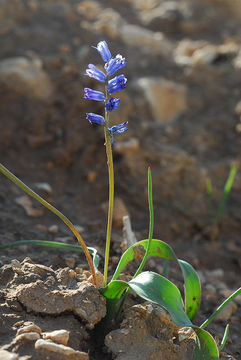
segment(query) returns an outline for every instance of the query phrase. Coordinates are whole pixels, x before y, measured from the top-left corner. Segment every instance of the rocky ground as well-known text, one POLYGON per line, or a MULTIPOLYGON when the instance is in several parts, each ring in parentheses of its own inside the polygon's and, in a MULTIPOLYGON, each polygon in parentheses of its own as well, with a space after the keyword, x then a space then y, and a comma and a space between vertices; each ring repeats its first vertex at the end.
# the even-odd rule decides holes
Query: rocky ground
MULTIPOLYGON (((81 233, 89 246, 95 246, 100 254, 103 267, 108 189, 103 129, 99 127, 91 127, 85 117, 86 112, 104 113, 102 104, 83 100, 83 87, 99 89, 95 82, 83 75, 88 63, 101 64, 101 59, 92 47, 105 38, 113 54, 120 53, 126 57, 127 64, 123 71, 128 78, 127 89, 120 94, 121 106, 112 116, 113 124, 128 120, 129 131, 116 139, 114 148, 116 203, 111 252, 110 275, 113 271, 121 252, 123 215, 130 215, 133 230, 138 240, 145 238, 148 233, 147 166, 152 168, 155 215, 155 237, 168 242, 174 249, 179 258, 189 261, 199 272, 203 287, 202 304, 196 323, 200 324, 234 289, 240 287, 241 173, 240 147, 241 143, 241 6, 239 0, 181 0, 177 1, 147 0, 100 1, 54 0, 0 0, 0 94, 0 152, 1 162, 26 183, 69 217, 81 233), (239 167, 222 219, 216 224, 215 217, 232 161, 239 167), (207 179, 211 179, 213 187, 213 201, 210 207, 207 194, 207 179)), ((143 319, 149 316, 148 304, 137 305, 138 299, 133 299, 131 304, 138 307, 127 310, 123 326, 108 338, 104 347, 92 341, 98 334, 97 323, 104 315, 104 305, 89 282, 83 258, 75 253, 25 245, 21 247, 2 250, 0 256, 1 273, 0 284, 0 344, 2 351, 15 352, 23 359, 43 359, 58 354, 59 359, 83 359, 99 360, 105 358, 129 359, 125 353, 120 355, 123 344, 128 348, 123 336, 134 312, 143 319), (46 311, 41 304, 45 291, 55 294, 60 310, 52 309, 45 294, 46 311), (78 309, 80 287, 94 308, 78 309), (69 293, 66 302, 62 302, 63 293, 69 293), (98 304, 103 307, 99 314, 95 309, 98 304), (95 317, 89 322, 90 313, 95 317)), ((0 188, 0 244, 21 240, 38 239, 77 243, 59 219, 29 198, 5 177, 1 175, 0 188)), ((208 328, 220 342, 226 323, 230 322, 230 336, 223 357, 240 359, 241 303, 238 297, 220 318, 208 328)), ((160 261, 150 260, 149 269, 162 272, 160 261)), ((144 336, 150 336, 149 319, 146 324, 144 336)), ((181 280, 177 270, 172 273, 179 285, 181 280)), ((148 346, 143 354, 143 360, 150 358, 148 346)), ((131 360, 138 360, 137 353, 133 351, 131 360)), ((135 350, 141 345, 135 342, 135 350)), ((175 334, 180 330, 172 329, 175 334)))

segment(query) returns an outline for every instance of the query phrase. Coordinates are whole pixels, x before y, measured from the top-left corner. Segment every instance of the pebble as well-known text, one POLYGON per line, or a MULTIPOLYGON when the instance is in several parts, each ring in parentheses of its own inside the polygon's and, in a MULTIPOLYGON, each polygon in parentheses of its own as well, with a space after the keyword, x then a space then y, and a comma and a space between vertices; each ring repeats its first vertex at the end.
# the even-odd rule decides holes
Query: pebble
POLYGON ((24 196, 17 197, 15 200, 15 202, 19 205, 23 207, 26 213, 29 217, 41 217, 43 214, 43 210, 41 210, 33 208, 32 202, 31 201, 29 197, 24 195, 24 196))
POLYGON ((0 350, 0 359, 3 360, 18 360, 19 358, 18 354, 6 351, 7 350, 0 350))
POLYGON ((42 332, 41 328, 34 324, 28 324, 30 325, 26 325, 23 327, 18 329, 17 334, 18 335, 20 335, 24 333, 34 332, 35 333, 41 334, 42 332))
POLYGON ((44 194, 49 196, 52 195, 52 187, 47 183, 36 183, 35 186, 36 189, 40 191, 44 194))
POLYGON ((19 335, 16 336, 15 341, 15 342, 26 341, 35 341, 39 339, 40 339, 40 334, 36 332, 26 332, 28 333, 23 333, 19 335))
POLYGON ((48 228, 48 232, 52 234, 57 234, 57 233, 59 229, 57 225, 52 225, 48 228))
POLYGON ((233 314, 237 311, 237 305, 233 302, 231 302, 227 304, 222 311, 218 314, 214 320, 216 322, 226 321, 230 319, 233 314))
POLYGON ((147 103, 151 110, 153 116, 156 121, 164 124, 169 123, 175 120, 176 118, 187 110, 187 88, 183 84, 174 82, 163 78, 144 77, 137 80, 137 87, 142 91, 147 103))
POLYGON ((36 341, 35 345, 35 349, 38 350, 44 350, 47 352, 51 353, 55 353, 57 359, 58 355, 57 354, 64 356, 65 360, 69 360, 68 359, 73 357, 74 355, 76 360, 89 360, 89 358, 88 354, 83 352, 77 351, 71 348, 61 344, 56 344, 56 343, 41 339, 40 339, 36 341))
POLYGON ((43 333, 43 339, 49 339, 63 345, 67 345, 67 344, 69 340, 69 331, 62 329, 64 330, 56 330, 51 332, 47 332, 43 333))
POLYGON ((178 331, 178 336, 179 342, 181 342, 187 339, 194 338, 196 338, 194 330, 190 327, 184 327, 179 330, 178 331))

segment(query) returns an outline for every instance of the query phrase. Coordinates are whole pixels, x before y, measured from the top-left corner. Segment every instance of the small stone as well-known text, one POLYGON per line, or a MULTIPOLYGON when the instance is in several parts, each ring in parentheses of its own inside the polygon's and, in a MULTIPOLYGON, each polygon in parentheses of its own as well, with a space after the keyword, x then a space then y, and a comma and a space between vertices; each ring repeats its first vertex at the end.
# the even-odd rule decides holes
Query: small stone
POLYGON ((60 344, 67 345, 69 338, 69 331, 62 329, 64 330, 56 330, 51 332, 47 332, 43 333, 43 339, 49 339, 56 342, 60 344))
POLYGON ((18 329, 17 334, 18 335, 20 335, 24 333, 34 332, 35 333, 41 334, 42 332, 41 328, 34 324, 28 324, 30 325, 26 325, 18 329))
POLYGON ((46 195, 50 196, 51 194, 52 196, 52 187, 47 183, 36 183, 35 186, 36 189, 40 191, 46 195))
POLYGON ((123 24, 119 30, 119 35, 124 44, 131 47, 140 47, 143 51, 147 52, 152 51, 152 53, 168 57, 171 53, 175 45, 165 37, 163 33, 159 32, 154 32, 143 27, 137 25, 127 24, 123 24))
POLYGON ((35 341, 39 339, 40 339, 40 334, 35 332, 26 332, 28 333, 23 333, 19 335, 16 336, 15 341, 15 342, 28 341, 35 341))
POLYGON ((217 322, 226 321, 230 319, 233 314, 237 311, 237 305, 233 302, 231 300, 231 302, 227 304, 219 314, 215 317, 214 321, 217 322))
POLYGON ((75 228, 79 234, 83 233, 84 232, 84 228, 82 226, 78 225, 74 225, 75 228))
POLYGON ((212 284, 207 284, 205 287, 205 292, 204 290, 205 295, 205 299, 215 301, 217 300, 216 289, 212 284))
POLYGON ((37 58, 33 59, 29 59, 22 57, 11 58, 5 59, 0 62, 0 83, 2 83, 10 89, 32 97, 34 97, 40 100, 46 100, 52 95, 53 89, 52 84, 48 75, 42 68, 42 64, 41 60, 37 58))
POLYGON ((74 257, 65 257, 65 262, 68 267, 72 269, 74 269, 76 261, 74 257))
POLYGON ((38 209, 33 208, 32 203, 29 197, 24 195, 24 196, 19 197, 15 199, 15 202, 19 205, 23 207, 27 215, 31 217, 40 217, 43 215, 43 211, 38 209))
MULTIPOLYGON (((116 227, 121 227, 123 224, 123 217, 127 215, 129 215, 128 211, 122 199, 118 197, 116 198, 115 198, 113 214, 113 225, 116 227)), ((106 214, 108 211, 108 203, 104 203, 103 205, 102 203, 102 208, 106 214)))
POLYGON ((117 153, 124 154, 125 154, 137 151, 140 147, 139 140, 136 138, 130 138, 125 141, 117 142, 116 141, 114 149, 117 153))
POLYGON ((181 342, 187 339, 191 339, 189 338, 195 339, 196 337, 196 335, 194 331, 191 327, 184 327, 179 330, 178 331, 178 336, 179 342, 181 342))
POLYGON ((88 354, 83 352, 77 351, 69 347, 65 346, 61 344, 56 344, 56 343, 41 339, 40 339, 36 341, 35 345, 35 349, 38 350, 44 350, 48 353, 55 353, 57 358, 58 354, 64 356, 66 360, 74 358, 76 360, 89 360, 89 358, 88 354))
POLYGON ((187 109, 187 88, 183 84, 179 84, 162 78, 147 77, 145 78, 141 78, 137 81, 137 85, 143 92, 147 102, 149 105, 152 112, 153 116, 157 122, 165 123, 169 123, 176 119, 180 115, 184 113, 187 109))
POLYGON ((18 354, 6 351, 7 350, 0 350, 0 359, 3 360, 18 360, 19 358, 18 354))
POLYGON ((235 113, 239 116, 241 116, 241 101, 239 101, 236 105, 235 109, 235 113))
POLYGON ((44 233, 47 233, 48 230, 46 226, 41 224, 37 224, 35 227, 36 229, 44 233))
POLYGON ((52 225, 48 228, 48 232, 52 234, 57 234, 57 233, 59 229, 57 225, 52 225))

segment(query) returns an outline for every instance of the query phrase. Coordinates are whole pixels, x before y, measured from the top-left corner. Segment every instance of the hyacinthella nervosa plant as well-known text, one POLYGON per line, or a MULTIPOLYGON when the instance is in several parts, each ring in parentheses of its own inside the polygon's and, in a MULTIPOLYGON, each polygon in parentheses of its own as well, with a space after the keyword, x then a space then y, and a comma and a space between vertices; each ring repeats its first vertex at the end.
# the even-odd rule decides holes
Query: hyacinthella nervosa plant
POLYGON ((112 97, 112 95, 124 89, 126 86, 127 79, 123 74, 115 76, 114 78, 109 78, 126 65, 125 59, 119 54, 113 58, 106 42, 102 41, 98 43, 96 48, 105 63, 104 66, 104 72, 99 69, 93 64, 89 64, 86 70, 86 75, 97 80, 98 81, 104 83, 105 92, 98 91, 87 88, 84 89, 84 98, 91 100, 100 101, 104 103, 105 113, 105 117, 94 113, 87 113, 86 117, 92 125, 93 123, 104 126, 105 141, 109 178, 109 200, 108 219, 106 237, 105 264, 104 265, 104 287, 107 283, 107 277, 110 247, 112 224, 114 197, 114 172, 112 150, 114 142, 114 135, 124 133, 127 129, 127 121, 120 124, 111 126, 110 121, 110 113, 119 107, 120 99, 112 97))
MULTIPOLYGON (((113 58, 106 42, 101 40, 96 48, 105 63, 103 72, 94 65, 89 63, 86 75, 102 83, 105 88, 104 92, 84 88, 84 97, 88 99, 103 102, 105 109, 105 116, 87 112, 86 116, 90 123, 94 123, 103 126, 104 130, 109 176, 109 205, 106 240, 106 246, 104 272, 104 286, 99 288, 100 293, 106 298, 107 306, 107 313, 118 314, 130 289, 144 299, 159 305, 168 311, 175 323, 182 327, 192 327, 197 336, 194 360, 214 360, 219 358, 219 350, 212 336, 204 329, 231 300, 241 293, 241 287, 229 296, 202 325, 198 326, 192 322, 196 315, 200 306, 201 294, 200 282, 197 274, 190 264, 177 258, 171 247, 166 243, 157 239, 153 239, 153 220, 152 185, 150 168, 148 172, 148 194, 150 221, 148 239, 142 240, 129 247, 123 254, 109 283, 107 285, 107 273, 109 257, 114 195, 114 176, 112 152, 115 134, 121 134, 127 130, 127 122, 111 126, 110 121, 110 112, 118 108, 120 100, 111 96, 125 88, 127 80, 124 75, 116 75, 116 72, 126 65, 125 59, 119 54, 113 58), (146 271, 142 272, 146 259, 152 256, 158 257, 168 261, 173 260, 180 266, 184 281, 184 302, 178 288, 162 274, 146 271), (139 246, 146 252, 140 264, 132 279, 127 282, 117 279, 129 263, 135 259, 135 251, 139 246)), ((82 247, 50 241, 32 240, 23 240, 8 244, 1 245, 0 249, 16 245, 29 244, 66 248, 78 251, 82 248, 84 252, 90 267, 94 283, 96 286, 96 272, 98 265, 98 257, 96 249, 87 247, 82 238, 68 218, 28 187, 5 167, 0 163, 0 171, 22 189, 58 216, 71 230, 82 247), (94 257, 92 261, 90 254, 94 257)), ((227 339, 228 331, 227 325, 220 347, 222 349, 227 339)))

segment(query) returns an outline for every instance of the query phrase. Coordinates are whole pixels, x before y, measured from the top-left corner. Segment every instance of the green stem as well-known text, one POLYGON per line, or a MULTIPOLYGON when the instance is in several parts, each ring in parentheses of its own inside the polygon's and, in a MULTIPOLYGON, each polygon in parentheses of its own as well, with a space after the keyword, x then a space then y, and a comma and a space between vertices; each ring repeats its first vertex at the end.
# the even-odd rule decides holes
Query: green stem
POLYGON ((96 277, 94 265, 87 247, 86 246, 84 241, 69 219, 65 216, 58 210, 40 196, 32 190, 13 174, 6 168, 1 164, 0 165, 0 171, 7 177, 26 192, 27 193, 34 198, 60 218, 69 228, 74 234, 78 240, 83 250, 87 260, 93 277, 93 281, 96 286, 96 277))
POLYGON ((134 276, 132 277, 134 278, 139 275, 143 268, 149 255, 149 251, 150 251, 153 234, 154 220, 153 202, 152 195, 152 180, 150 166, 148 169, 148 197, 150 220, 149 224, 149 228, 148 245, 144 256, 141 263, 134 276))
POLYGON ((237 295, 241 294, 241 288, 239 288, 223 302, 209 318, 199 327, 203 329, 219 314, 217 313, 220 313, 225 306, 234 299, 237 295))
MULTIPOLYGON (((105 258, 104 271, 104 286, 106 286, 107 282, 108 267, 109 259, 110 243, 111 239, 112 221, 113 217, 114 195, 114 174, 113 159, 112 152, 111 137, 108 129, 109 123, 109 115, 107 111, 105 111, 105 118, 106 122, 104 130, 105 134, 105 141, 107 160, 108 169, 109 177, 109 198, 108 219, 107 227, 106 240, 105 258)), ((108 96, 106 101, 107 102, 108 100, 108 96)))

